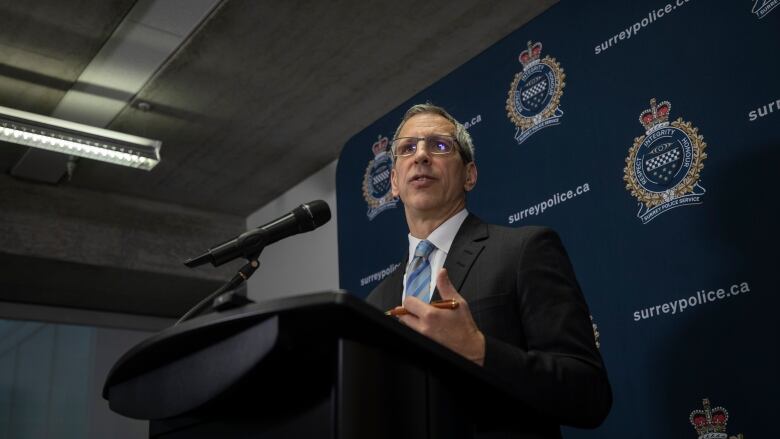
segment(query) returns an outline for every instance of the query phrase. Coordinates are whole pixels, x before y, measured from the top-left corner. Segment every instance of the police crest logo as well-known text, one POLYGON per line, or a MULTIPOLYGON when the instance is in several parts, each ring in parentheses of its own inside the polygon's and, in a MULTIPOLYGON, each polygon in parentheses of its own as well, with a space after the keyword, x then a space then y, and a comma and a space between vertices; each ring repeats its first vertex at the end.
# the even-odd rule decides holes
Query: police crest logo
POLYGON ((367 218, 372 221, 378 214, 390 208, 394 208, 398 202, 398 198, 393 196, 391 190, 391 182, 390 175, 392 167, 392 159, 388 152, 389 138, 379 135, 377 141, 372 146, 372 151, 374 155, 374 159, 370 160, 366 169, 363 181, 362 189, 364 198, 368 206, 367 218))
POLYGON ((650 102, 651 107, 640 114, 639 121, 646 129, 645 134, 635 139, 626 159, 623 178, 626 183, 626 189, 638 200, 640 209, 636 216, 645 224, 666 211, 681 206, 701 204, 701 198, 706 190, 699 184, 700 174, 707 155, 704 151, 706 144, 696 128, 679 118, 672 122, 668 122, 671 105, 667 100, 657 104, 654 97, 650 102))
POLYGON ((522 71, 516 74, 511 84, 506 103, 507 116, 516 126, 515 139, 520 145, 531 136, 542 129, 559 124, 563 113, 560 107, 560 100, 563 93, 565 74, 559 63, 555 59, 547 56, 540 60, 542 48, 541 42, 533 43, 529 40, 527 49, 521 52, 518 58, 523 67, 522 71))
POLYGON ((752 12, 760 19, 764 18, 768 14, 776 7, 780 4, 780 0, 754 0, 754 4, 752 8, 752 12))
POLYGON ((726 427, 729 416, 727 410, 722 407, 711 408, 709 399, 703 398, 703 409, 696 409, 691 412, 689 418, 690 422, 694 427, 698 435, 698 439, 745 439, 742 433, 735 436, 728 436, 726 427))

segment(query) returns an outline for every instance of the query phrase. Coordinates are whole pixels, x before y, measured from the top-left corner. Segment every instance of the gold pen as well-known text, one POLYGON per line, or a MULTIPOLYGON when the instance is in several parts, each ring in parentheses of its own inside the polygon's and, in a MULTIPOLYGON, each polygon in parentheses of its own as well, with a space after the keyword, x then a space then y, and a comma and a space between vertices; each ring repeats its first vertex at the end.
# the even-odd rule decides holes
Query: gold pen
MULTIPOLYGON (((453 310, 458 308, 459 302, 453 299, 445 300, 434 301, 429 304, 440 309, 449 309, 453 310)), ((394 316, 399 316, 409 314, 409 313, 404 307, 399 306, 385 312, 385 315, 394 316)))

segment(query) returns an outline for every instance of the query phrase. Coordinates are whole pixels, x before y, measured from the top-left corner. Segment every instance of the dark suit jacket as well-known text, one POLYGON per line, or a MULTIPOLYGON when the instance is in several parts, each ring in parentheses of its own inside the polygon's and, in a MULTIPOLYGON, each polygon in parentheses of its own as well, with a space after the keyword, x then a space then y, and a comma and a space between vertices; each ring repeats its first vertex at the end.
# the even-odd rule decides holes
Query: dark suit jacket
MULTIPOLYGON (((550 229, 541 227, 510 228, 486 224, 473 215, 469 215, 456 235, 444 264, 455 287, 467 302, 477 325, 486 337, 485 370, 499 377, 521 394, 524 403, 542 416, 522 420, 521 412, 517 412, 519 425, 508 427, 520 438, 560 438, 559 424, 590 428, 598 426, 605 418, 611 406, 612 396, 603 362, 596 346, 588 309, 568 257, 557 234, 550 229)), ((384 280, 368 297, 368 302, 383 311, 400 305, 404 270, 400 268, 384 280)), ((440 298, 435 290, 433 299, 440 298)))

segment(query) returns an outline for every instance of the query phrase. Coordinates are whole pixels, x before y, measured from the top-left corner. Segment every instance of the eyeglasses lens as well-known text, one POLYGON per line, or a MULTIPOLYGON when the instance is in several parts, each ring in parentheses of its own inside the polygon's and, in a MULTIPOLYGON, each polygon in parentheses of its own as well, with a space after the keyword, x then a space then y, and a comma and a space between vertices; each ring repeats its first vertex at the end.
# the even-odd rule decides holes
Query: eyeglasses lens
POLYGON ((415 154, 417 150, 419 140, 425 140, 426 144, 426 149, 433 154, 449 154, 454 148, 454 139, 442 136, 431 136, 423 139, 414 138, 413 137, 396 139, 393 143, 392 148, 396 156, 409 156, 415 154))

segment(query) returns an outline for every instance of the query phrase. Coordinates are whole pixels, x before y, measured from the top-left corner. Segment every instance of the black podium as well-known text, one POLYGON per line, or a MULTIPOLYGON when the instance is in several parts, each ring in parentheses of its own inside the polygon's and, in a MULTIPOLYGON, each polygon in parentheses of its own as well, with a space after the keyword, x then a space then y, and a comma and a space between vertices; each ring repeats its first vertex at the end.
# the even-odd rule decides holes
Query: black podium
POLYGON ((113 366, 102 391, 112 410, 128 417, 150 420, 150 438, 322 438, 345 439, 388 438, 472 438, 476 430, 495 427, 510 415, 514 424, 523 412, 511 389, 503 385, 479 367, 400 324, 355 297, 342 292, 327 292, 275 300, 200 317, 163 331, 131 349, 113 366))

